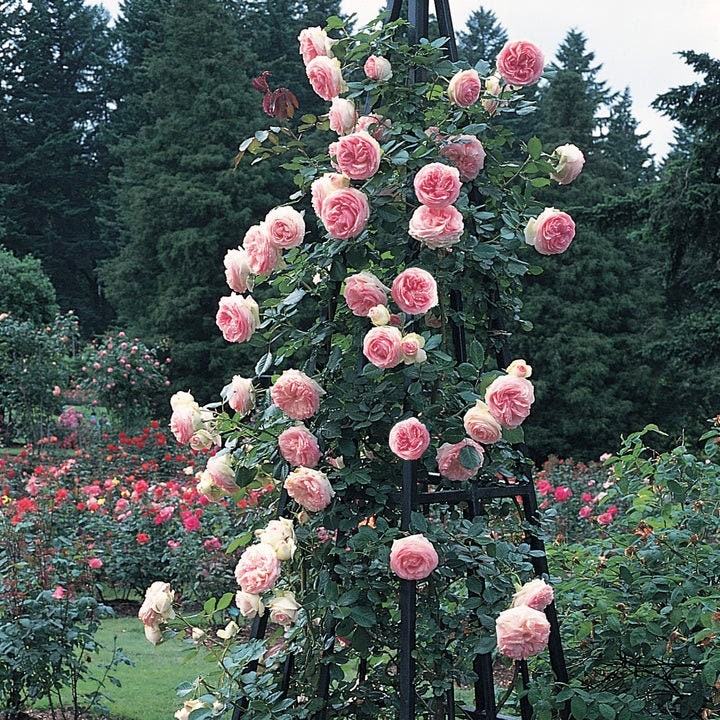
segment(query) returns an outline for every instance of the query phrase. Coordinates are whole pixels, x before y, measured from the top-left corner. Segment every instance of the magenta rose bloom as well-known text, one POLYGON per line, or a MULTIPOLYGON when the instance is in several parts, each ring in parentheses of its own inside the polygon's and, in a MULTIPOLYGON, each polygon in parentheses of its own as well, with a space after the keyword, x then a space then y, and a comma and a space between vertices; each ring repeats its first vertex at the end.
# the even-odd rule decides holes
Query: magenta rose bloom
POLYGON ((319 512, 325 509, 330 503, 335 493, 331 486, 326 474, 320 471, 305 467, 300 467, 287 475, 284 486, 289 495, 305 509, 311 512, 319 512))
POLYGON ((252 271, 248 262, 247 252, 244 248, 228 249, 224 259, 225 275, 228 286, 234 291, 238 293, 243 293, 248 290, 252 290, 252 284, 250 277, 252 271))
POLYGON ((424 424, 414 416, 413 417, 400 421, 393 426, 389 434, 389 445, 392 452, 399 457, 405 460, 416 460, 420 458, 430 445, 430 435, 428 430, 424 424))
POLYGON ((426 206, 432 208, 443 208, 453 204, 458 199, 461 186, 458 169, 445 164, 436 162, 428 164, 419 170, 414 179, 414 190, 419 201, 426 206))
POLYGON ((343 295, 348 306, 354 315, 361 317, 367 317, 370 310, 379 305, 387 306, 388 300, 387 293, 391 290, 383 285, 376 276, 369 272, 363 271, 346 278, 343 295))
POLYGON ((539 253, 546 255, 561 254, 568 248, 574 239, 576 227, 574 221, 567 213, 551 208, 545 208, 541 214, 536 218, 528 220, 525 230, 525 238, 527 243, 535 248, 539 253))
POLYGON ((324 391, 317 382, 302 372, 294 369, 284 371, 270 389, 271 400, 293 420, 304 420, 315 414, 319 408, 320 398, 324 391))
POLYGON ((354 188, 347 187, 332 192, 322 201, 320 217, 327 231, 331 237, 338 239, 347 239, 358 236, 366 228, 370 212, 368 201, 364 193, 354 188))
POLYGON ((438 297, 436 281, 430 273, 420 268, 413 267, 405 270, 398 275, 393 282, 391 290, 391 295, 401 311, 413 315, 423 314, 438 305, 438 297))
POLYGON ((274 549, 270 544, 259 543, 250 546, 243 552, 235 568, 234 574, 238 584, 244 592, 257 595, 262 593, 272 588, 280 575, 281 563, 274 549))
POLYGON ((465 135, 450 137, 440 150, 440 155, 448 160, 459 172, 459 178, 461 182, 469 182, 476 178, 483 168, 486 155, 483 145, 474 135, 465 135))
POLYGON ((526 41, 508 41, 500 52, 497 59, 497 69, 505 82, 515 86, 523 87, 535 84, 541 78, 544 68, 544 57, 542 51, 533 43, 526 41))
POLYGON ((402 336, 399 328, 386 325, 372 328, 365 336, 363 344, 363 353, 370 362, 377 367, 384 369, 392 368, 403 362, 402 336))
POLYGON ((513 429, 521 425, 528 416, 534 399, 534 389, 532 383, 525 378, 511 375, 497 377, 486 389, 485 400, 493 417, 504 427, 513 429))
POLYGON ((306 74, 315 93, 324 100, 330 101, 348 89, 342 77, 340 62, 335 58, 331 58, 323 55, 319 55, 306 64, 306 74))
POLYGON ((216 314, 216 323, 226 341, 241 343, 250 339, 259 324, 259 307, 252 297, 232 293, 229 297, 222 297, 219 302, 219 308, 216 314))
POLYGON ((482 90, 481 83, 478 73, 475 69, 468 69, 457 72, 450 81, 448 87, 448 98, 455 104, 461 107, 466 108, 476 103, 480 96, 482 90))
POLYGON ((390 569, 399 577, 406 580, 420 580, 428 577, 437 566, 439 560, 437 552, 431 542, 421 534, 416 534, 410 536, 394 540, 390 555, 390 569))
POLYGON ((334 164, 337 169, 352 180, 365 180, 373 176, 379 168, 381 156, 380 144, 368 133, 364 131, 359 131, 341 137, 330 146, 330 155, 335 157, 334 164))
POLYGON ((244 236, 242 246, 246 253, 247 262, 252 272, 258 275, 269 275, 281 264, 281 250, 271 244, 267 226, 264 222, 250 228, 244 236))
POLYGON ((550 632, 550 625, 545 614, 526 605, 517 605, 500 613, 496 620, 496 630, 498 650, 504 655, 515 660, 526 660, 531 656, 539 654, 546 647, 550 632))
POLYGON ((410 236, 432 249, 446 248, 450 247, 458 242, 464 230, 463 215, 453 206, 441 208, 430 208, 421 204, 414 212, 410 219, 408 231, 410 236))
POLYGON ((540 578, 537 578, 524 584, 513 596, 512 606, 525 605, 539 611, 543 610, 554 601, 554 591, 553 587, 540 578))
POLYGON ((315 468, 319 463, 321 456, 317 438, 302 424, 288 428, 278 436, 278 443, 281 455, 293 467, 303 466, 309 468, 315 468))
POLYGON ((305 222, 302 214, 290 206, 280 206, 271 210, 265 217, 265 225, 270 246, 280 250, 293 248, 298 246, 302 243, 305 233, 305 222))
POLYGON ((484 451, 482 447, 472 439, 467 439, 460 442, 452 444, 448 443, 443 444, 437 451, 437 461, 439 470, 442 476, 454 481, 468 480, 475 475, 483 464, 484 456, 484 451), (463 449, 468 446, 472 447, 477 451, 479 458, 478 463, 469 468, 462 464, 460 459, 460 455, 463 449))

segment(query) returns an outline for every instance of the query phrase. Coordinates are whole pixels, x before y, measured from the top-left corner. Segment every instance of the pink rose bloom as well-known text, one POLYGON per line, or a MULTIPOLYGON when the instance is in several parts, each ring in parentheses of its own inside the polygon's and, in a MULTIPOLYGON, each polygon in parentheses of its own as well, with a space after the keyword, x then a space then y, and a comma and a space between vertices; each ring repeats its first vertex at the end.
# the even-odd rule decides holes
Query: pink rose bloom
POLYGON ((358 116, 354 102, 343 98, 337 97, 332 100, 331 107, 329 113, 329 120, 330 128, 339 135, 346 135, 352 132, 355 128, 358 116))
POLYGON ((546 480, 540 480, 537 484, 537 489, 541 496, 545 496, 548 495, 554 491, 554 488, 551 483, 546 480))
POLYGON ((571 217, 566 213, 553 208, 545 208, 541 214, 536 218, 529 220, 524 231, 526 242, 543 255, 550 255, 563 253, 569 247, 575 236, 575 224, 571 217))
POLYGON ((170 420, 170 429, 179 444, 184 445, 189 444, 196 429, 200 426, 201 422, 200 414, 190 406, 183 406, 173 411, 170 420))
POLYGON ((257 275, 269 275, 281 264, 281 254, 279 249, 271 244, 267 226, 264 222, 248 229, 243 240, 242 246, 246 253, 247 262, 252 272, 257 275))
POLYGON ((581 172, 585 162, 584 154, 574 144, 566 144, 556 148, 552 154, 550 160, 555 166, 555 170, 549 176, 561 185, 566 185, 571 183, 581 172))
POLYGON ((581 507, 578 513, 578 517, 582 519, 584 519, 588 517, 592 514, 592 507, 587 505, 583 505, 585 506, 581 507))
POLYGON ((417 333, 410 333, 402 337, 403 362, 408 365, 416 363, 424 363, 427 359, 427 354, 424 349, 425 343, 425 339, 417 333))
POLYGON ((440 474, 450 480, 457 481, 467 480, 475 475, 483 464, 484 456, 484 451, 482 447, 472 439, 468 439, 453 444, 445 443, 438 449, 436 457, 440 474), (465 467, 461 462, 460 457, 462 449, 468 446, 473 447, 477 452, 479 456, 479 461, 474 467, 470 468, 465 467))
POLYGON ((386 306, 388 302, 387 294, 391 290, 383 285, 376 276, 369 272, 363 271, 346 278, 343 295, 348 306, 354 315, 362 317, 367 317, 371 309, 379 305, 386 306))
POLYGON ((481 83, 478 73, 475 69, 459 70, 451 79, 448 86, 448 96, 451 102, 461 107, 466 108, 474 104, 479 98, 482 90, 481 83))
POLYGON ((424 424, 414 416, 413 417, 400 421, 393 426, 389 434, 389 445, 392 452, 399 457, 405 460, 416 460, 420 458, 430 445, 430 435, 428 430, 424 424))
POLYGON ((554 491, 554 499, 558 502, 566 502, 573 495, 572 491, 569 487, 565 486, 557 486, 554 491))
POLYGON ((335 158, 334 165, 345 175, 353 180, 365 180, 373 176, 379 168, 381 156, 380 144, 368 133, 364 131, 359 131, 339 138, 336 142, 331 144, 329 152, 335 158))
POLYGON ((242 591, 254 595, 258 595, 272 588, 280 575, 281 563, 273 547, 263 542, 248 546, 242 554, 234 570, 235 578, 242 591))
POLYGON ((336 173, 326 173, 312 182, 311 187, 311 200, 313 209, 318 217, 321 217, 323 203, 327 196, 333 192, 340 189, 349 187, 350 183, 350 179, 342 174, 336 173))
POLYGON ((319 410, 320 396, 324 394, 324 391, 317 382, 302 372, 294 369, 290 369, 283 372, 270 389, 270 394, 273 402, 293 420, 304 420, 315 414, 319 410))
POLYGON ((614 515, 609 512, 606 512, 598 515, 597 520, 600 525, 606 526, 612 523, 614 515))
POLYGON ((368 131, 374 138, 380 142, 384 141, 388 135, 388 131, 391 127, 391 121, 378 114, 370 114, 359 117, 355 129, 357 131, 368 131))
POLYGON ((67 590, 62 586, 58 585, 52 594, 52 599, 60 600, 64 599, 67 594, 67 590))
POLYGON ((280 452, 284 459, 293 467, 301 466, 311 468, 315 468, 319 463, 321 455, 317 439, 304 425, 300 424, 289 428, 282 432, 278 438, 280 452))
POLYGON ((477 400, 476 405, 468 410, 465 414, 463 419, 464 427, 469 436, 477 442, 485 444, 492 444, 499 441, 502 436, 502 427, 492 415, 487 404, 481 400, 477 400))
POLYGON ((328 479, 326 474, 320 471, 305 467, 300 467, 287 475, 284 483, 284 487, 290 496, 306 510, 310 512, 319 512, 325 509, 330 503, 335 494, 328 479))
POLYGON ((302 30, 298 36, 299 46, 299 51, 303 58, 303 62, 306 66, 314 59, 319 56, 332 56, 331 46, 332 42, 325 31, 319 27, 310 27, 302 30))
POLYGON ((515 660, 526 660, 530 657, 540 653, 546 647, 550 632, 550 624, 543 612, 534 609, 526 605, 521 605, 507 609, 500 613, 496 620, 496 629, 498 650, 504 655, 515 660))
POLYGON ((393 282, 391 290, 392 297, 402 312, 412 315, 423 314, 438 305, 437 283, 429 272, 420 268, 412 267, 405 270, 398 275, 393 282))
POLYGON ((464 230, 463 215, 453 206, 436 209, 421 205, 414 212, 410 220, 408 232, 415 239, 432 249, 446 248, 450 247, 458 242, 464 230))
POLYGON ((437 552, 431 542, 421 534, 416 534, 395 540, 394 539, 390 555, 390 569, 399 577, 406 580, 420 580, 429 576, 437 566, 439 560, 437 552))
POLYGON ((327 196, 322 203, 320 217, 327 231, 331 237, 338 239, 348 239, 361 234, 366 227, 369 218, 370 210, 366 195, 357 189, 348 187, 334 191, 327 196))
POLYGON ((329 101, 346 91, 347 87, 342 76, 340 63, 337 59, 319 55, 306 64, 306 74, 311 85, 315 93, 324 100, 329 101))
POLYGON ((366 335, 363 342, 363 354, 374 366, 384 369, 388 369, 394 367, 403 362, 402 337, 400 330, 395 327, 387 325, 371 328, 366 335))
POLYGON ((497 377, 488 387, 485 394, 485 400, 493 416, 503 427, 513 429, 521 425, 530 413, 531 404, 535 401, 533 384, 527 379, 511 375, 497 377))
POLYGON ((512 361, 506 369, 507 374, 523 378, 529 378, 532 374, 532 367, 523 359, 517 359, 512 361))
POLYGON ((497 59, 497 70, 504 80, 511 85, 523 87, 535 84, 541 78, 544 68, 544 57, 542 51, 533 43, 526 41, 508 41, 500 52, 497 59))
POLYGON ((248 593, 241 590, 236 592, 235 603, 239 610, 241 615, 246 618, 251 619, 259 615, 262 616, 264 613, 264 606, 259 595, 248 593))
POLYGON ((414 189, 417 197, 422 204, 431 208, 444 208, 452 204, 458 199, 461 186, 458 169, 442 163, 435 162, 427 165, 420 169, 414 179, 414 189))
POLYGON ((451 137, 440 149, 440 155, 448 160, 459 172, 459 178, 461 182, 469 182, 476 178, 484 166, 486 153, 481 142, 474 135, 460 135, 451 137))
POLYGON ((265 226, 268 236, 269 245, 279 250, 290 249, 298 246, 302 243, 305 233, 305 222, 302 214, 290 206, 280 206, 271 210, 265 217, 265 226))
POLYGON ((231 455, 228 453, 219 453, 207 459, 206 468, 206 472, 214 484, 223 489, 225 492, 232 493, 239 489, 235 482, 235 472, 231 464, 231 455))
POLYGON ((485 92, 481 103, 483 107, 489 115, 493 115, 496 111, 499 104, 499 98, 503 91, 503 86, 500 78, 494 75, 490 75, 486 80, 485 85, 485 92))
POLYGON ((554 596, 554 588, 542 579, 538 578, 524 584, 513 596, 512 607, 516 607, 521 605, 525 605, 536 610, 541 611, 553 602, 554 596))
POLYGON ((368 78, 377 82, 385 82, 392 78, 392 70, 391 63, 385 58, 381 56, 369 56, 364 65, 364 70, 365 74, 368 78))
POLYGON ((216 323, 226 341, 241 343, 250 339, 259 325, 259 312, 258 305, 252 297, 232 293, 229 297, 222 297, 219 302, 219 308, 216 314, 216 323))
POLYGON ((103 567, 103 561, 99 558, 95 557, 88 559, 88 564, 91 569, 99 569, 103 567))
POLYGON ((224 259, 225 275, 228 286, 237 293, 243 293, 248 290, 252 290, 252 282, 250 278, 252 271, 249 264, 246 250, 242 248, 228 250, 224 259))
POLYGON ((235 375, 230 383, 223 387, 221 391, 221 396, 233 410, 242 416, 246 415, 253 409, 255 402, 255 391, 253 385, 252 380, 235 375))

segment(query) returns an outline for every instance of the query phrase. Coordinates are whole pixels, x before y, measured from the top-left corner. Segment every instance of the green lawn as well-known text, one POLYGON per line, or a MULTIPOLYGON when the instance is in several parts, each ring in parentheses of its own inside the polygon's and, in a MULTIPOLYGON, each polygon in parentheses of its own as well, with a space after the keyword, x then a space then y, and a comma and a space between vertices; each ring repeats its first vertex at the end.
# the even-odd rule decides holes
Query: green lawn
MULTIPOLYGON (((172 720, 173 715, 182 704, 175 691, 178 684, 185 681, 192 681, 198 676, 212 670, 212 664, 186 650, 187 646, 178 636, 155 647, 145 639, 142 623, 135 616, 104 620, 96 638, 104 647, 98 657, 100 662, 106 662, 110 659, 114 643, 134 662, 134 666, 120 665, 111 672, 121 683, 121 688, 107 682, 104 692, 114 701, 107 703, 112 720, 172 720)), ((95 684, 84 684, 80 691, 91 691, 95 689, 95 684)), ((101 674, 101 669, 94 668, 94 675, 101 674)))

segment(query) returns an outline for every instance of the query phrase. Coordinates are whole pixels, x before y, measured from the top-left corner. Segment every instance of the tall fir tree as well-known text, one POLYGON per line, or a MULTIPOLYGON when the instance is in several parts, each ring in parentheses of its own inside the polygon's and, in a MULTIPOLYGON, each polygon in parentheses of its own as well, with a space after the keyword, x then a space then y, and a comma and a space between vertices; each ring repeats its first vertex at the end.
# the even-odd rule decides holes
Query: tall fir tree
POLYGON ((28 3, 5 3, 0 42, 4 104, 1 129, 0 178, 5 244, 20 256, 31 253, 41 259, 56 289, 61 309, 75 309, 86 332, 102 328, 109 318, 109 309, 98 295, 96 269, 104 253, 97 222, 98 204, 107 182, 107 157, 101 131, 108 112, 106 77, 111 55, 107 29, 108 15, 102 8, 85 6, 82 0, 34 0, 28 3))
POLYGON ((480 61, 486 61, 493 67, 498 54, 508 40, 508 35, 506 30, 498 21, 494 12, 486 9, 481 6, 470 14, 464 31, 459 31, 457 35, 458 57, 473 66, 480 61))

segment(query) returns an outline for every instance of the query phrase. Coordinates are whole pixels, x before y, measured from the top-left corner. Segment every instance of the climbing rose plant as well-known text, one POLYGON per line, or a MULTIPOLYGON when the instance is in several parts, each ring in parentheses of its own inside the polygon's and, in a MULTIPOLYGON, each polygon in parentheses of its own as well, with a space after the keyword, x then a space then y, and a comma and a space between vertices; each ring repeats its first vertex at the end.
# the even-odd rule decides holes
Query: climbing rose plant
MULTIPOLYGON (((211 499, 274 484, 266 514, 256 529, 230 543, 237 586, 205 606, 208 613, 228 612, 231 622, 215 634, 194 626, 191 640, 221 660, 217 678, 207 675, 181 689, 187 701, 176 717, 208 718, 234 706, 236 717, 309 717, 323 706, 317 683, 329 682, 329 706, 361 718, 391 717, 397 710, 398 587, 402 579, 417 582, 417 691, 429 718, 456 684, 474 683, 473 657, 496 648, 510 661, 544 653, 549 627, 542 611, 552 594, 535 606, 512 599, 532 575, 531 552, 515 498, 499 500, 491 513, 465 517, 462 507, 433 504, 412 515, 401 531, 400 487, 410 461, 423 492, 511 483, 523 476, 522 427, 534 403, 531 366, 523 360, 501 361, 509 335, 522 327, 520 285, 537 255, 566 252, 576 232, 570 215, 535 203, 532 189, 573 180, 583 165, 579 149, 544 152, 540 139, 517 141, 507 120, 534 110, 521 91, 541 78, 545 59, 533 43, 508 43, 492 69, 488 61, 473 67, 447 60, 443 40, 408 45, 405 22, 374 22, 351 37, 342 19, 333 17, 325 28, 307 28, 298 37, 309 84, 329 104, 326 116, 304 115, 256 134, 241 144, 236 169, 281 155, 299 190, 284 205, 269 209, 264 219, 240 231, 241 243, 227 252, 224 266, 229 292, 219 300, 216 322, 225 339, 257 349, 255 368, 231 368, 219 401, 202 406, 189 391, 173 396, 171 428, 179 442, 217 450, 200 477, 200 490, 211 499), (261 618, 270 622, 264 637, 249 637, 241 627, 261 618), (309 156, 306 138, 313 133, 325 140, 327 151, 309 156), (280 668, 292 656, 295 667, 286 690, 280 668), (251 294, 262 283, 273 288, 261 305, 251 294)), ((160 640, 162 608, 152 607, 150 637, 160 640)))

